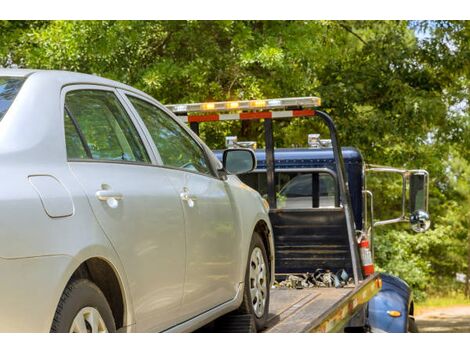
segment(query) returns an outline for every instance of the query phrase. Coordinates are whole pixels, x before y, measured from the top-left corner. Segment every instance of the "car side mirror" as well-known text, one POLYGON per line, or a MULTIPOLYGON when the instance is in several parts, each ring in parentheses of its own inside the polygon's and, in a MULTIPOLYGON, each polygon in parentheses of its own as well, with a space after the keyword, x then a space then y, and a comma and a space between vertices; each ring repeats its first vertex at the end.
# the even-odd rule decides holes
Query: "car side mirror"
POLYGON ((229 174, 236 175, 248 173, 254 170, 256 166, 256 158, 254 152, 250 149, 236 148, 238 149, 228 149, 223 152, 223 167, 226 173, 229 174))
POLYGON ((428 230, 431 224, 428 212, 428 173, 423 170, 418 170, 416 171, 412 171, 409 177, 409 190, 410 212, 410 224, 413 231, 420 233, 428 230))

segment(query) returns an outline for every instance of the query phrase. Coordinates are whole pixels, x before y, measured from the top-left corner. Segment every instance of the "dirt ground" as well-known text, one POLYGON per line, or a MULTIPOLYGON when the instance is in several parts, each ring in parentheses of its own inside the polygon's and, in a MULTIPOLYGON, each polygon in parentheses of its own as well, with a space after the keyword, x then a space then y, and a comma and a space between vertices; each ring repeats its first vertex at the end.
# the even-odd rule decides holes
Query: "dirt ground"
POLYGON ((418 328, 420 333, 429 333, 434 332, 441 333, 461 333, 465 332, 470 333, 470 306, 452 306, 450 307, 443 307, 427 308, 415 317, 418 328))

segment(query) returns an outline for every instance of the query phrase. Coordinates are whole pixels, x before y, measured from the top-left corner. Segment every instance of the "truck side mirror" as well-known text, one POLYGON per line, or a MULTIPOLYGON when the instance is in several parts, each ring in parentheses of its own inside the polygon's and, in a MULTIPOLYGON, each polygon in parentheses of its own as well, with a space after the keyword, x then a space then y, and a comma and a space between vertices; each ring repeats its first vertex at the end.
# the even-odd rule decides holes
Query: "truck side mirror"
POLYGON ((236 149, 228 149, 223 152, 223 165, 224 169, 228 174, 237 175, 251 172, 256 166, 256 158, 254 152, 250 149, 246 149, 238 148, 236 149))
MULTIPOLYGON (((374 221, 373 212, 373 194, 366 188, 363 192, 364 195, 370 197, 371 227, 379 226, 402 222, 409 222, 413 230, 419 233, 427 231, 431 225, 428 209, 428 185, 429 179, 428 172, 424 170, 407 170, 375 165, 366 165, 365 172, 393 173, 401 175, 402 181, 402 198, 401 215, 396 218, 386 220, 374 221), (409 201, 409 214, 407 210, 407 197, 409 201)), ((367 198, 363 198, 366 205, 367 212, 367 198)))
POLYGON ((409 177, 409 190, 410 212, 410 224, 413 231, 420 233, 428 230, 431 224, 428 212, 428 173, 423 170, 418 170, 416 171, 411 171, 409 177))

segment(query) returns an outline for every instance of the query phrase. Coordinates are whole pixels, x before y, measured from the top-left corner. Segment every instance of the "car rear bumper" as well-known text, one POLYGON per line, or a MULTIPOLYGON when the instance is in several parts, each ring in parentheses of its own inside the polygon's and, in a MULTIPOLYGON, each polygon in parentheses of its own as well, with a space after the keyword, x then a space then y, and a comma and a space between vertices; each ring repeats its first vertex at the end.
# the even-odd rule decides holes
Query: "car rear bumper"
POLYGON ((71 266, 73 258, 65 255, 56 256, 46 256, 15 259, 0 259, 0 278, 3 286, 0 292, 0 332, 49 332, 58 302, 66 283, 65 269, 71 266))

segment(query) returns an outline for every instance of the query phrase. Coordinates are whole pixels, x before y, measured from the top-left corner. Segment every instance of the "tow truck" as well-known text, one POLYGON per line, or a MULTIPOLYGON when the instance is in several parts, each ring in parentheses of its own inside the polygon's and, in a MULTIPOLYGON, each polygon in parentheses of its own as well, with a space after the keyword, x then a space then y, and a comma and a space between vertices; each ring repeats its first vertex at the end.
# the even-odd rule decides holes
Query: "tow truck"
MULTIPOLYGON (((236 137, 226 137, 226 148, 253 148, 258 164, 253 172, 239 176, 244 183, 260 192, 269 204, 275 244, 275 266, 276 282, 283 283, 290 281, 291 285, 274 285, 271 290, 270 314, 265 332, 417 332, 414 323, 412 293, 407 284, 397 277, 375 272, 373 262, 373 233, 375 227, 394 223, 409 222, 415 232, 425 232, 430 226, 428 210, 428 173, 424 170, 410 170, 366 164, 359 150, 351 147, 341 148, 333 119, 319 108, 321 101, 319 97, 302 97, 167 105, 167 108, 181 118, 199 136, 199 123, 236 120, 263 120, 265 149, 254 149, 255 142, 238 141, 236 137), (371 173, 391 173, 401 176, 402 186, 401 215, 394 219, 374 221, 373 193, 367 189, 367 175, 371 173), (308 148, 275 148, 273 126, 275 119, 318 118, 328 127, 330 138, 324 141, 316 134, 308 135, 308 148), (315 285, 317 272, 334 279, 315 285), (303 278, 303 282, 291 282, 303 278)), ((218 331, 229 331, 238 327, 225 318, 218 331)), ((223 152, 215 149, 214 154, 221 160, 223 152)))

